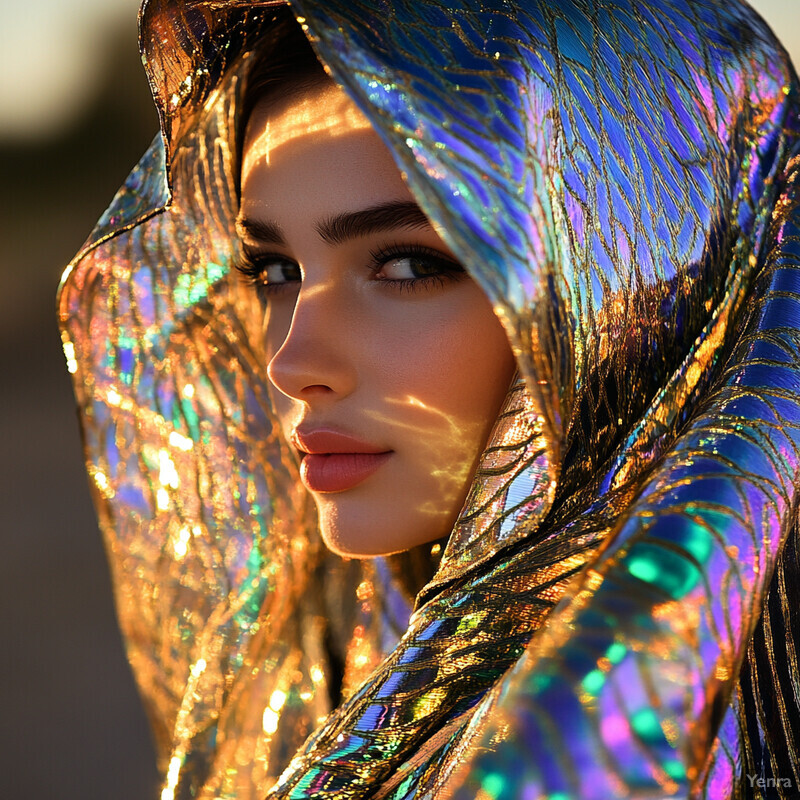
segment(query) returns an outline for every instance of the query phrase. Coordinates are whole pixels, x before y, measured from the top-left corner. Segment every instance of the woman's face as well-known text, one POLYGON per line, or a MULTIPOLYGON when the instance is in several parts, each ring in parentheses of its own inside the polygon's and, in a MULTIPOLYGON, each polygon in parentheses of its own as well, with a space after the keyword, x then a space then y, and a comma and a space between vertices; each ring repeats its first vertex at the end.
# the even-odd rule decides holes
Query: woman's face
POLYGON ((265 337, 272 399, 285 437, 300 452, 302 481, 316 501, 323 538, 331 549, 345 556, 389 555, 440 538, 449 532, 463 504, 477 462, 516 367, 506 336, 485 295, 465 273, 417 206, 388 150, 346 94, 328 82, 300 93, 258 103, 248 123, 243 160, 241 212, 238 225, 245 255, 241 267, 266 305, 265 337))

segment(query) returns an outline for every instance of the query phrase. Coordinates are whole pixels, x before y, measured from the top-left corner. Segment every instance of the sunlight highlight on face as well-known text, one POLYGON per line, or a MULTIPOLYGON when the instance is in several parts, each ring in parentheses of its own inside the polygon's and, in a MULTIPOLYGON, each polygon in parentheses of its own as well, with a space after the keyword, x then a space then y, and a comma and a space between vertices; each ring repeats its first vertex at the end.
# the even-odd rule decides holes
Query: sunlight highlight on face
POLYGON ((265 115, 260 129, 245 149, 243 160, 243 174, 248 175, 259 160, 263 159, 267 166, 270 162, 270 154, 288 142, 301 138, 311 140, 316 137, 336 137, 360 130, 371 129, 369 122, 344 92, 338 90, 329 94, 325 101, 329 103, 324 115, 320 115, 316 93, 306 93, 299 95, 285 113, 277 116, 265 115))
POLYGON ((244 254, 241 269, 266 307, 265 332, 271 395, 284 435, 301 457, 301 478, 317 504, 322 536, 331 549, 348 556, 368 556, 402 551, 448 534, 463 504, 477 462, 511 380, 516 365, 504 332, 482 290, 470 279, 417 206, 388 150, 345 92, 327 82, 282 99, 269 99, 257 104, 247 127, 242 176, 242 205, 238 223, 244 254))

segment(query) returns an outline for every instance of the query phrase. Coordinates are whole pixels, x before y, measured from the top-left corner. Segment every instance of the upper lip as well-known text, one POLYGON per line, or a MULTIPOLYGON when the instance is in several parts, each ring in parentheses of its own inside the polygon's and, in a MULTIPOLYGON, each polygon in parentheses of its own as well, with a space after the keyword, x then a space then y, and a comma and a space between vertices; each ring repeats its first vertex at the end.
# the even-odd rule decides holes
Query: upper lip
POLYGON ((374 454, 390 452, 387 448, 376 446, 330 428, 305 428, 297 427, 291 435, 293 445, 303 454, 359 453, 374 454))

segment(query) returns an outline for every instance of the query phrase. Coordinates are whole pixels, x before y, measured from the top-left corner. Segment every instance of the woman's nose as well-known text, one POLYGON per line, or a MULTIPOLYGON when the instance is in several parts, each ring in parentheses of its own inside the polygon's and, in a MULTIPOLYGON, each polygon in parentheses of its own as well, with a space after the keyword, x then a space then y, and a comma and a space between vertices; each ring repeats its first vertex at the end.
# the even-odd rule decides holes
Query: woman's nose
POLYGON ((332 399, 341 399, 355 390, 356 382, 354 327, 348 323, 349 313, 330 286, 302 286, 299 291, 289 325, 282 342, 278 341, 278 349, 270 348, 274 354, 268 365, 268 379, 281 393, 295 399, 307 401, 328 396, 332 399))

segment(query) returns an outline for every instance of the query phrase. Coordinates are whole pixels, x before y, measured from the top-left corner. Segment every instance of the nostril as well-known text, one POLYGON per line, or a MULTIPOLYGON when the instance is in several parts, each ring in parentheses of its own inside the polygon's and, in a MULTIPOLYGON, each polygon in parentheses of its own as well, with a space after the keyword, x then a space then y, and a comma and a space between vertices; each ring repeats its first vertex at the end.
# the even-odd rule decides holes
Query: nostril
POLYGON ((322 395, 330 393, 334 391, 331 387, 323 384, 314 384, 306 386, 302 390, 302 394, 307 396, 310 395, 322 395))

